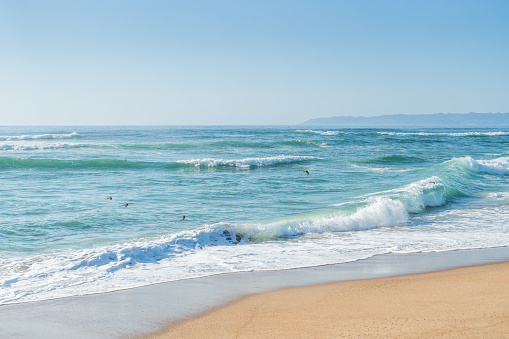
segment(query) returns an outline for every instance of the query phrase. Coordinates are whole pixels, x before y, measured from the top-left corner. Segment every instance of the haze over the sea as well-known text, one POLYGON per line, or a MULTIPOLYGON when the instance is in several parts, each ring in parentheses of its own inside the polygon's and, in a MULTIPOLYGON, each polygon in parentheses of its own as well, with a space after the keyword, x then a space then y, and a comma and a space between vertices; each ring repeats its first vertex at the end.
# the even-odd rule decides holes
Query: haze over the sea
POLYGON ((455 128, 478 128, 501 127, 509 127, 509 113, 472 113, 466 114, 451 113, 421 114, 416 115, 404 114, 387 115, 368 117, 336 116, 332 117, 311 119, 303 123, 303 125, 334 126, 335 127, 375 127, 379 128, 402 127, 455 128))

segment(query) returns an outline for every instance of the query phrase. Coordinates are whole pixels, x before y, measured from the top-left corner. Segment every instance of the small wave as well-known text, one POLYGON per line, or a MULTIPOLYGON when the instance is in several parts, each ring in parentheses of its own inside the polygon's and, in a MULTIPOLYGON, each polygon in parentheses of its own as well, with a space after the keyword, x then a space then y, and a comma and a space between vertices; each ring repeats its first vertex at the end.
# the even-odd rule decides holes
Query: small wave
POLYGON ((497 131, 499 132, 394 132, 380 131, 375 133, 382 135, 397 136, 449 136, 458 137, 479 136, 505 136, 509 135, 509 132, 497 131))
POLYGON ((197 167, 203 166, 206 167, 211 167, 228 166, 244 168, 253 167, 273 166, 274 165, 298 162, 300 162, 317 159, 316 157, 310 156, 288 156, 280 155, 282 156, 264 157, 259 158, 231 159, 216 159, 210 158, 202 159, 178 160, 177 163, 184 164, 193 165, 197 167))
POLYGON ((293 132, 299 134, 317 134, 327 136, 343 134, 346 134, 346 132, 330 130, 326 131, 314 130, 297 130, 293 132))
POLYGON ((35 134, 29 135, 7 136, 0 136, 0 140, 6 141, 21 140, 26 140, 47 139, 71 139, 76 137, 80 135, 76 132, 71 132, 73 133, 65 134, 35 134))
POLYGON ((424 211, 428 207, 437 207, 445 205, 447 202, 452 200, 457 197, 464 196, 461 193, 445 185, 444 184, 439 177, 435 176, 430 178, 418 181, 410 184, 404 187, 396 193, 396 196, 400 196, 401 201, 405 204, 406 210, 411 213, 419 213, 424 211))
POLYGON ((33 158, 26 159, 20 158, 0 157, 0 168, 13 168, 17 169, 24 168, 40 168, 53 169, 57 168, 60 169, 70 168, 74 169, 87 168, 108 168, 131 169, 144 168, 156 166, 160 166, 161 167, 166 166, 173 167, 175 164, 160 163, 154 162, 131 161, 114 159, 102 159, 80 160, 70 160, 48 159, 31 159, 33 158))
POLYGON ((98 146, 102 147, 121 148, 138 149, 161 150, 176 150, 192 148, 199 147, 203 147, 202 143, 175 142, 174 142, 170 142, 166 143, 145 143, 147 144, 139 143, 128 143, 114 144, 115 143, 108 144, 104 144, 98 146))
POLYGON ((279 141, 278 144, 281 145, 288 146, 307 147, 311 146, 314 147, 325 147, 326 143, 308 140, 297 140, 293 139, 295 140, 287 140, 279 141))
POLYGON ((111 147, 120 148, 143 149, 168 150, 174 150, 198 148, 202 149, 205 148, 212 148, 215 150, 219 149, 242 148, 264 149, 269 148, 276 148, 282 145, 287 146, 320 146, 317 142, 302 140, 294 140, 270 141, 253 141, 231 140, 220 140, 222 141, 198 142, 175 142, 163 143, 141 144, 112 144, 107 146, 111 147))
POLYGON ((487 198, 497 200, 505 200, 505 201, 509 200, 509 192, 492 192, 487 194, 487 198))
POLYGON ((470 170, 477 172, 482 172, 490 174, 505 175, 509 174, 509 158, 503 157, 495 159, 489 160, 476 160, 470 157, 466 157, 457 159, 463 166, 470 170))
POLYGON ((397 172, 405 172, 411 170, 409 169, 405 169, 394 167, 380 167, 364 166, 360 166, 356 164, 352 164, 350 165, 355 171, 366 172, 378 173, 397 172))
POLYGON ((317 159, 316 157, 308 156, 273 156, 275 157, 255 158, 248 158, 235 160, 213 159, 203 159, 181 160, 174 162, 162 162, 134 161, 103 158, 101 159, 77 160, 44 159, 0 157, 0 168, 13 168, 17 169, 24 168, 44 168, 48 169, 55 168, 61 169, 70 168, 74 169, 89 168, 107 168, 124 169, 128 170, 133 169, 158 168, 167 169, 185 168, 190 166, 195 167, 237 167, 241 168, 260 167, 302 162, 317 159))
POLYGON ((365 159, 359 160, 359 162, 364 163, 381 163, 385 164, 390 163, 418 163, 423 162, 426 160, 420 158, 411 156, 395 155, 391 155, 387 156, 382 156, 369 159, 365 159))
POLYGON ((44 150, 52 150, 61 149, 80 148, 88 146, 84 144, 79 144, 57 143, 52 144, 35 144, 31 145, 13 144, 4 144, 0 145, 0 150, 9 151, 13 150, 16 151, 21 151, 44 150))
POLYGON ((215 149, 222 148, 263 148, 274 147, 273 143, 265 142, 239 141, 241 140, 220 140, 222 141, 198 142, 176 142, 164 143, 142 144, 125 144, 119 145, 120 147, 133 148, 137 148, 144 149, 142 148, 155 149, 179 149, 196 148, 200 148, 211 147, 215 149))

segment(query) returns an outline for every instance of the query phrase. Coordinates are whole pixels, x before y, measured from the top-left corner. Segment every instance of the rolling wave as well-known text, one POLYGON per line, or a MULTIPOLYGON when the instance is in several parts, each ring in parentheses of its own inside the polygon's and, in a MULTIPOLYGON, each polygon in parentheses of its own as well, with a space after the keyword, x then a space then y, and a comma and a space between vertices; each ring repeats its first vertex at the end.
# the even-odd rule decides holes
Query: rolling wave
POLYGON ((252 167, 274 166, 275 165, 299 162, 307 161, 317 159, 316 157, 310 156, 288 156, 280 155, 282 156, 265 157, 255 158, 233 159, 218 159, 208 158, 202 159, 180 160, 176 162, 178 163, 190 165, 193 165, 197 167, 216 167, 225 166, 245 168, 252 167))
POLYGON ((376 163, 387 164, 396 163, 419 163, 424 162, 427 160, 421 158, 412 156, 396 155, 386 155, 388 156, 383 156, 367 159, 363 159, 357 160, 357 162, 366 163, 376 163))
POLYGON ((73 133, 65 134, 34 134, 24 135, 4 136, 0 136, 0 140, 6 141, 21 140, 27 140, 48 139, 71 139, 79 136, 80 135, 76 132, 71 132, 73 133))
POLYGON ((407 226, 410 219, 410 213, 417 213, 431 206, 441 206, 450 199, 450 190, 436 177, 431 177, 390 192, 380 192, 378 196, 369 197, 353 209, 345 208, 335 212, 320 212, 313 215, 303 215, 264 223, 239 225, 220 222, 195 229, 162 236, 156 239, 109 245, 97 248, 80 250, 70 253, 39 256, 17 262, 2 263, 4 274, 0 284, 4 289, 0 294, 0 304, 15 302, 35 290, 39 293, 55 290, 88 280, 96 281, 104 279, 118 271, 137 265, 158 264, 165 260, 174 260, 201 250, 205 247, 216 246, 229 246, 253 244, 311 234, 334 232, 351 232, 398 226, 407 226), (9 293, 7 288, 16 283, 16 293, 9 293))
POLYGON ((254 158, 234 159, 227 160, 223 159, 212 159, 214 158, 202 159, 180 160, 173 162, 167 162, 133 161, 117 159, 107 159, 75 160, 44 159, 22 158, 0 157, 0 168, 11 169, 34 168, 40 168, 79 169, 92 168, 131 169, 160 168, 167 169, 193 167, 236 167, 241 168, 262 167, 301 162, 317 159, 316 157, 308 156, 284 156, 254 158))
MULTIPOLYGON (((467 195, 455 187, 455 182, 447 177, 450 172, 456 173, 458 166, 464 170, 465 175, 469 172, 499 174, 509 174, 509 162, 507 158, 488 160, 477 160, 467 157, 450 160, 436 167, 438 174, 388 191, 377 192, 351 203, 343 204, 334 212, 324 211, 256 224, 233 224, 221 222, 208 225, 195 229, 162 236, 156 239, 117 244, 59 254, 49 254, 26 259, 22 261, 0 261, 4 273, 0 285, 0 304, 11 303, 32 293, 50 293, 63 287, 106 279, 117 272, 136 265, 159 264, 166 260, 178 260, 182 257, 198 252, 206 247, 217 246, 232 246, 262 243, 296 237, 324 233, 353 232, 392 227, 412 227, 411 220, 414 214, 425 213, 432 208, 446 205, 467 195), (15 291, 9 288, 16 285, 15 291)), ((299 157, 281 156, 264 158, 249 158, 237 160, 213 160, 211 166, 264 166, 295 161, 305 161, 315 159, 311 157, 299 157)), ((185 166, 209 166, 209 159, 204 159, 193 163, 186 163, 185 166)), ((464 186, 469 186, 472 178, 464 175, 460 179, 464 181, 464 186)), ((104 166, 112 166, 111 160, 98 159, 96 165, 104 162, 104 166)), ((117 161, 119 166, 126 165, 121 161, 117 161)), ((6 158, 0 158, 0 162, 6 158)))
MULTIPOLYGON (((46 254, 20 260, 0 260, 2 271, 0 282, 0 305, 30 299, 31 294, 49 295, 64 288, 101 281, 135 266, 142 268, 146 265, 167 263, 199 252, 206 247, 250 245, 278 241, 317 234, 355 232, 400 227, 412 227, 412 218, 416 215, 429 212, 432 208, 454 204, 456 200, 469 195, 469 191, 461 189, 473 186, 481 174, 509 175, 509 158, 500 158, 488 160, 477 160, 469 157, 451 159, 430 169, 436 174, 387 191, 382 191, 360 197, 355 201, 337 206, 335 211, 321 211, 260 223, 247 224, 215 223, 191 230, 165 235, 158 238, 115 244, 63 253, 46 254)), ((110 159, 99 159, 76 162, 46 159, 14 159, 3 157, 0 161, 0 168, 14 161, 16 166, 44 166, 51 168, 62 166, 141 168, 155 165, 147 162, 132 162, 110 159)), ((235 160, 211 159, 188 160, 183 163, 156 163, 157 166, 230 166, 236 167, 267 166, 317 159, 315 157, 293 156, 277 156, 261 158, 247 158, 235 160)), ((390 156, 383 161, 407 161, 390 156)), ((200 272, 203 276, 209 272, 200 272)))
POLYGON ((0 145, 0 150, 31 151, 36 151, 52 149, 81 148, 114 149, 153 150, 165 151, 166 150, 174 151, 192 149, 199 149, 210 148, 215 150, 220 149, 264 149, 271 148, 276 149, 282 146, 301 147, 325 147, 324 141, 291 139, 271 141, 222 140, 218 141, 182 142, 139 143, 110 143, 106 142, 100 143, 66 143, 62 142, 56 143, 49 143, 48 140, 65 139, 70 139, 79 135, 73 133, 71 134, 62 134, 56 135, 52 134, 38 135, 10 136, 0 136, 0 142, 5 142, 0 145), (41 141, 35 145, 34 141, 41 141))
POLYGON ((509 132, 498 131, 488 132, 398 132, 380 131, 375 133, 380 135, 399 136, 448 136, 459 137, 480 136, 505 136, 509 135, 509 132))
POLYGON ((466 168, 472 171, 477 172, 500 175, 505 175, 509 174, 509 158, 505 157, 489 160, 476 160, 470 157, 466 157, 453 160, 453 161, 457 161, 466 168))
POLYGON ((80 144, 58 143, 51 144, 33 144, 29 145, 23 144, 0 144, 0 150, 7 151, 23 151, 44 150, 51 150, 64 149, 79 148, 86 147, 86 144, 80 144))
POLYGON ((0 168, 13 169, 30 168, 63 169, 67 168, 72 169, 95 168, 114 168, 119 169, 126 168, 124 169, 135 168, 145 168, 156 165, 164 165, 164 163, 156 163, 137 161, 132 161, 113 159, 103 159, 81 160, 69 160, 47 159, 26 159, 20 158, 0 157, 0 168))
POLYGON ((342 134, 346 134, 349 132, 346 132, 334 130, 323 131, 319 130, 297 130, 293 132, 297 134, 317 134, 325 136, 329 136, 342 134))
POLYGON ((243 148, 263 149, 266 148, 276 148, 280 146, 313 146, 315 147, 320 146, 324 143, 322 142, 308 140, 288 139, 289 140, 266 141, 255 141, 233 140, 227 140, 203 142, 174 142, 162 143, 140 144, 111 144, 106 146, 115 147, 138 149, 172 150, 199 148, 201 149, 209 147, 214 149, 243 148))

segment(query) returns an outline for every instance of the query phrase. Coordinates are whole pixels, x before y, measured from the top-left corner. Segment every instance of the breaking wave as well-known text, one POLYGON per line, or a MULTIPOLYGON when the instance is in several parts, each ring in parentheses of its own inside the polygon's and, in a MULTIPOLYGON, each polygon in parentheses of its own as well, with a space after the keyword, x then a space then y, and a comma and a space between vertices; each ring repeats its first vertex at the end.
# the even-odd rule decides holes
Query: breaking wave
POLYGON ((470 170, 477 172, 482 172, 490 174, 505 175, 509 174, 509 158, 503 157, 495 159, 489 160, 476 160, 470 157, 466 157, 457 159, 464 167, 470 170))
POLYGON ((382 135, 397 136, 449 136, 458 137, 479 136, 505 136, 509 135, 509 132, 498 131, 496 132, 398 132, 380 131, 375 133, 382 135))
POLYGON ((294 131, 294 133, 301 134, 317 134, 327 136, 343 134, 346 134, 346 132, 340 131, 330 130, 326 131, 316 130, 296 130, 298 131, 294 131))
POLYGON ((191 165, 198 167, 211 167, 228 166, 244 168, 253 167, 272 166, 280 164, 284 164, 291 163, 307 161, 317 159, 316 157, 310 156, 288 156, 280 155, 282 156, 265 157, 255 158, 233 159, 216 159, 210 158, 202 159, 180 160, 176 163, 191 165))
POLYGON ((51 144, 34 144, 30 145, 18 144, 0 144, 0 150, 9 151, 23 151, 44 150, 55 150, 60 149, 81 148, 87 146, 84 144, 80 144, 58 143, 51 144))
MULTIPOLYGON (((438 177, 432 177, 389 192, 380 192, 380 196, 370 196, 354 208, 346 206, 335 212, 322 212, 312 215, 303 215, 264 223, 240 225, 220 222, 195 229, 167 235, 154 239, 111 245, 93 249, 86 249, 68 253, 42 255, 18 261, 0 262, 3 269, 3 278, 0 282, 0 304, 16 302, 18 299, 31 300, 30 293, 47 293, 51 295, 62 288, 103 280, 124 269, 139 265, 160 264, 199 252, 205 247, 245 245, 284 240, 293 237, 332 232, 354 232, 385 227, 408 226, 411 213, 419 213, 431 206, 440 206, 447 203, 453 196, 452 191, 443 184, 438 177), (14 284, 16 289, 10 289, 14 284)), ((200 275, 207 275, 206 271, 200 275)))
MULTIPOLYGON (((0 282, 0 304, 11 303, 21 300, 31 300, 30 294, 48 295, 63 288, 89 284, 106 279, 135 266, 142 269, 147 265, 164 263, 198 253, 207 247, 249 245, 286 240, 314 234, 352 232, 398 227, 412 227, 412 218, 414 214, 426 213, 429 209, 446 205, 469 194, 459 190, 456 182, 448 177, 451 173, 457 174, 457 168, 463 169, 460 173, 461 187, 470 186, 472 178, 468 175, 468 171, 505 175, 509 173, 509 158, 501 158, 490 160, 475 160, 470 157, 449 160, 433 168, 438 174, 388 191, 376 192, 367 196, 359 197, 359 201, 339 205, 336 211, 323 211, 255 224, 236 224, 221 222, 190 230, 162 236, 158 238, 105 246, 62 253, 47 254, 21 260, 0 260, 2 275, 0 282)), ((314 157, 281 156, 262 158, 248 158, 236 160, 203 159, 185 163, 186 166, 268 166, 282 163, 313 160, 314 157)), ((193 276, 208 275, 208 270, 188 273, 193 276)), ((112 291, 118 287, 102 284, 112 291)))
POLYGON ((0 168, 12 168, 16 169, 25 168, 57 168, 61 169, 70 168, 74 169, 87 168, 98 168, 127 169, 136 169, 155 168, 170 169, 192 167, 234 167, 243 168, 273 166, 285 164, 302 162, 317 159, 316 157, 308 156, 275 156, 270 157, 235 159, 215 159, 211 158, 203 159, 179 160, 175 162, 165 162, 133 161, 118 159, 104 159, 74 160, 19 158, 0 157, 0 168))
POLYGON ((19 140, 27 140, 48 139, 71 139, 79 136, 80 135, 76 132, 71 132, 73 133, 65 134, 32 134, 26 135, 4 136, 0 136, 0 140, 6 141, 19 140))

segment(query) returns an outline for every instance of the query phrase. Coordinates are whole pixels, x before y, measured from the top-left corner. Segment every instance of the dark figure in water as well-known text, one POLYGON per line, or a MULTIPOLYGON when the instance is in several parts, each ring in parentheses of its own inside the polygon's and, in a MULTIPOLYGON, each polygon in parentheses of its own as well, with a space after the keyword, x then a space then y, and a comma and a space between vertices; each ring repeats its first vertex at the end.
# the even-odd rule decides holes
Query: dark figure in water
POLYGON ((112 200, 112 197, 106 197, 103 199, 108 200, 112 200))
POLYGON ((126 203, 121 205, 124 207, 126 207, 130 204, 126 203))
POLYGON ((178 217, 181 218, 183 220, 185 220, 185 215, 182 215, 178 217))
POLYGON ((304 171, 303 171, 301 175, 306 174, 308 175, 306 176, 309 176, 309 172, 310 171, 306 170, 304 171))

